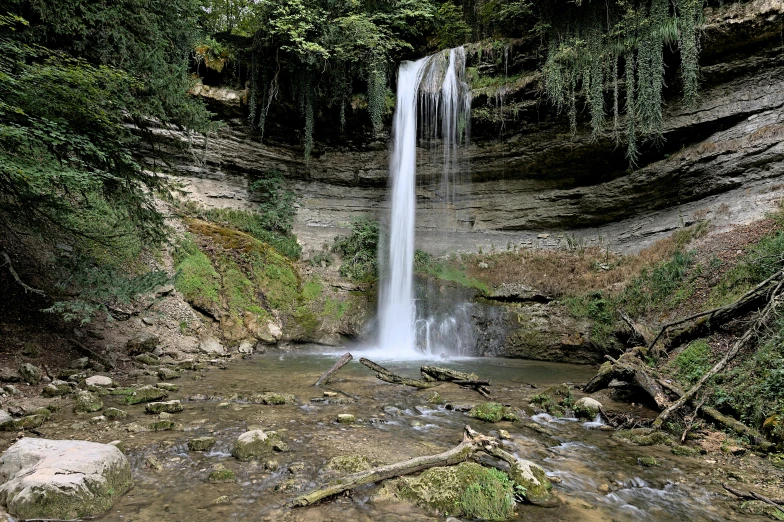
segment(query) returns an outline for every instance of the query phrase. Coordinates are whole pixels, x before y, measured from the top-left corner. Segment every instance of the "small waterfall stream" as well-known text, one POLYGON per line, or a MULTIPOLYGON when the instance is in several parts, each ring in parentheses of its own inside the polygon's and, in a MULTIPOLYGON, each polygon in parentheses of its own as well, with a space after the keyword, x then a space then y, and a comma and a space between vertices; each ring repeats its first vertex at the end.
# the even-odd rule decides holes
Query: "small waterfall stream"
MULTIPOLYGON (((424 351, 436 355, 449 348, 433 345, 431 336, 418 337, 415 323, 417 314, 413 288, 413 273, 415 241, 417 137, 420 128, 424 144, 436 143, 439 138, 443 153, 443 176, 441 184, 441 199, 447 206, 451 198, 452 177, 456 169, 456 150, 467 121, 470 108, 470 92, 465 81, 465 52, 460 47, 411 62, 404 62, 399 69, 397 99, 393 130, 394 134, 390 171, 391 187, 391 211, 387 245, 382 247, 382 282, 379 297, 379 346, 383 353, 398 358, 419 357, 424 351)), ((445 325, 457 322, 448 320, 445 325)), ((428 332, 430 328, 418 330, 428 332)))

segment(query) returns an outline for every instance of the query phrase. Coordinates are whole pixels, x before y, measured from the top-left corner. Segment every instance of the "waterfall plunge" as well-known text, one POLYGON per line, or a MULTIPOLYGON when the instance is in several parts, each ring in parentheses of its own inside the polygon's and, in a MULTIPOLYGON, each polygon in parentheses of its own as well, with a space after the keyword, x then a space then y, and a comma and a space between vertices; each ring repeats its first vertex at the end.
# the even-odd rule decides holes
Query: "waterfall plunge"
MULTIPOLYGON (((421 130, 423 139, 435 143, 440 135, 443 152, 443 176, 441 186, 443 200, 447 205, 452 197, 452 177, 456 169, 456 152, 464 124, 468 122, 470 106, 470 92, 464 80, 465 70, 465 51, 460 47, 412 62, 404 62, 399 68, 397 100, 393 129, 394 133, 393 149, 390 167, 391 191, 391 215, 389 225, 388 242, 382 255, 384 271, 379 299, 379 345, 384 354, 396 358, 408 358, 420 356, 426 351, 436 355, 450 348, 431 343, 430 327, 426 328, 424 338, 418 340, 415 326, 416 308, 413 292, 413 276, 416 203, 416 175, 418 112, 422 112, 421 130)), ((448 318, 450 325, 455 320, 448 318)))

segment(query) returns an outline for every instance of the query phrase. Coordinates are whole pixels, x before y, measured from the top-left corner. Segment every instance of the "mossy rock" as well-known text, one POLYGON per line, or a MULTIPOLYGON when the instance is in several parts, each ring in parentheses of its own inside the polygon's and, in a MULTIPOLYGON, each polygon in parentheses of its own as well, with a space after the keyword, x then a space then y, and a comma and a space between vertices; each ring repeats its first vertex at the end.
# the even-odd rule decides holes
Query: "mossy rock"
POLYGON ((573 399, 571 390, 567 384, 561 384, 549 388, 531 398, 530 403, 539 409, 547 413, 556 417, 564 417, 567 408, 571 408, 573 404, 573 399))
POLYGON ((629 430, 619 430, 613 434, 613 438, 623 440, 638 446, 665 445, 669 446, 673 444, 672 438, 666 433, 662 431, 658 431, 648 428, 638 428, 629 430))
POLYGON ((776 414, 765 419, 763 423, 762 430, 766 437, 772 442, 780 446, 784 440, 784 416, 776 414))
POLYGON ((434 391, 429 394, 430 395, 426 398, 426 402, 433 404, 440 405, 445 403, 445 401, 441 395, 438 392, 434 391))
POLYGON ((153 402, 147 403, 145 407, 145 411, 147 414, 174 413, 183 412, 183 406, 179 400, 170 400, 172 401, 158 402, 153 402))
POLYGON ((296 403, 296 397, 291 394, 268 392, 264 392, 262 393, 254 394, 247 397, 248 402, 255 404, 275 405, 292 404, 296 403))
POLYGON ((590 397, 581 397, 574 405, 572 409, 576 418, 587 420, 593 420, 600 413, 602 406, 600 402, 590 397))
POLYGON ((144 386, 134 389, 132 393, 128 394, 125 399, 125 403, 130 405, 151 402, 158 401, 168 397, 168 393, 166 391, 153 386, 144 386))
POLYGON ((177 385, 170 383, 161 382, 156 384, 155 387, 164 390, 168 392, 176 392, 180 389, 177 385))
POLYGON ((752 500, 750 501, 742 502, 737 508, 740 513, 753 516, 765 516, 775 520, 780 520, 784 521, 784 514, 780 509, 765 502, 756 500, 752 500))
POLYGON ((206 437, 201 437, 189 439, 188 444, 188 449, 192 451, 206 451, 210 449, 216 442, 216 438, 211 436, 204 436, 206 437))
POLYGON ((76 413, 86 413, 98 411, 103 408, 103 403, 97 395, 88 391, 78 391, 75 397, 75 404, 72 410, 76 413))
POLYGON ((636 459, 639 465, 646 467, 656 467, 660 465, 656 458, 652 456, 641 456, 636 459))
POLYGON ((494 402, 487 402, 475 406, 468 412, 468 416, 481 420, 494 423, 503 420, 512 421, 512 422, 520 420, 518 415, 510 408, 494 402))
POLYGON ((504 473, 494 469, 489 469, 472 462, 463 462, 456 466, 430 468, 416 477, 405 477, 399 480, 399 497, 440 513, 458 517, 477 518, 488 520, 504 520, 514 516, 514 484, 504 473))
POLYGON ((273 444, 280 439, 275 431, 265 432, 261 430, 251 430, 240 435, 235 443, 231 453, 236 458, 242 461, 246 461, 259 458, 267 455, 271 453, 273 449, 273 444))
POLYGON ((371 462, 364 455, 343 455, 331 459, 325 467, 328 470, 336 471, 346 473, 354 473, 372 468, 371 462))
POLYGON ((698 448, 694 448, 684 445, 672 445, 671 451, 674 455, 679 456, 687 456, 691 457, 700 455, 700 451, 698 448))
POLYGON ((120 396, 127 396, 132 394, 136 391, 137 387, 116 387, 118 388, 113 388, 109 390, 109 395, 120 396))
POLYGON ((339 414, 337 417, 337 422, 343 424, 351 424, 355 422, 355 416, 351 414, 339 414))
POLYGON ((166 419, 162 419, 153 422, 148 425, 148 429, 155 432, 162 431, 169 431, 181 429, 181 425, 173 421, 166 419))
POLYGON ((144 353, 135 357, 134 360, 139 363, 146 365, 156 365, 159 361, 158 357, 152 354, 148 353, 144 353))
POLYGON ((34 414, 18 418, 7 420, 0 425, 0 431, 14 431, 31 429, 35 429, 43 425, 51 415, 34 414))
POLYGON ((236 482, 237 480, 236 474, 231 470, 226 468, 221 464, 217 464, 213 469, 208 476, 208 481, 211 483, 223 483, 236 482))
POLYGON ((114 420, 123 419, 127 417, 127 413, 125 411, 115 408, 107 408, 103 413, 105 417, 109 420, 114 420))
POLYGON ((164 380, 169 380, 176 379, 180 378, 180 372, 174 369, 166 367, 159 367, 157 374, 159 379, 164 380))
POLYGON ((46 385, 43 389, 41 393, 43 397, 50 398, 58 397, 67 395, 72 393, 74 389, 72 385, 64 381, 60 380, 55 380, 51 383, 46 385))

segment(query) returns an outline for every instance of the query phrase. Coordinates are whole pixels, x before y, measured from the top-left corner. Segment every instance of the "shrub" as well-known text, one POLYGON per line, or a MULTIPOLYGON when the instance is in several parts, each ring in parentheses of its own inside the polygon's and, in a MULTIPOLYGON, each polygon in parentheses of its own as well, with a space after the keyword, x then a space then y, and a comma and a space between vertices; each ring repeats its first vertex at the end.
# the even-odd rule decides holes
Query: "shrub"
POLYGON ((351 230, 347 236, 336 236, 332 251, 342 256, 343 261, 339 271, 342 276, 358 281, 366 281, 376 279, 378 275, 378 253, 379 231, 378 223, 363 217, 351 219, 347 226, 351 230))

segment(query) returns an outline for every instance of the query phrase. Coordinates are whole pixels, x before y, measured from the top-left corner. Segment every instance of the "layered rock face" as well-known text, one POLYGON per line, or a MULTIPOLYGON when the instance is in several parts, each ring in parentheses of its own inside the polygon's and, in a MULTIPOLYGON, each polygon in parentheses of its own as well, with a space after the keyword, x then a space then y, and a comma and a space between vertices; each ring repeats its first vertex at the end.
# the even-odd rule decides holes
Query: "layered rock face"
MULTIPOLYGON (((439 151, 421 151, 418 170, 418 246, 436 253, 495 244, 554 245, 536 240, 540 232, 571 230, 580 237, 601 238, 620 249, 638 249, 660 233, 708 216, 717 224, 754 218, 746 207, 761 208, 784 171, 784 64, 780 32, 784 9, 779 1, 762 0, 707 12, 701 59, 703 79, 700 104, 693 109, 683 109, 675 86, 666 93, 664 143, 656 147, 644 145, 639 169, 630 173, 623 149, 609 132, 594 139, 585 125, 573 136, 565 119, 540 99, 534 81, 526 82, 511 94, 521 108, 514 120, 506 122, 502 129, 476 123, 470 145, 463 151, 461 171, 450 188, 453 198, 449 205, 438 195, 443 171, 439 151), (444 229, 454 233, 443 238, 444 229)), ((298 145, 272 144, 270 135, 264 141, 239 117, 211 136, 184 136, 172 130, 159 130, 178 140, 189 140, 193 145, 189 153, 172 153, 170 171, 183 177, 183 190, 207 205, 241 207, 251 205, 247 191, 248 177, 273 168, 283 171, 299 197, 296 231, 304 245, 316 247, 333 238, 335 229, 359 213, 384 219, 389 153, 386 137, 368 137, 364 143, 336 147, 337 134, 320 130, 330 146, 317 147, 313 158, 306 162, 298 145)), ((211 99, 237 114, 242 94, 202 89, 211 99)), ((522 48, 514 50, 520 63, 531 63, 522 48)), ((475 98, 475 106, 489 103, 481 94, 475 98)))

